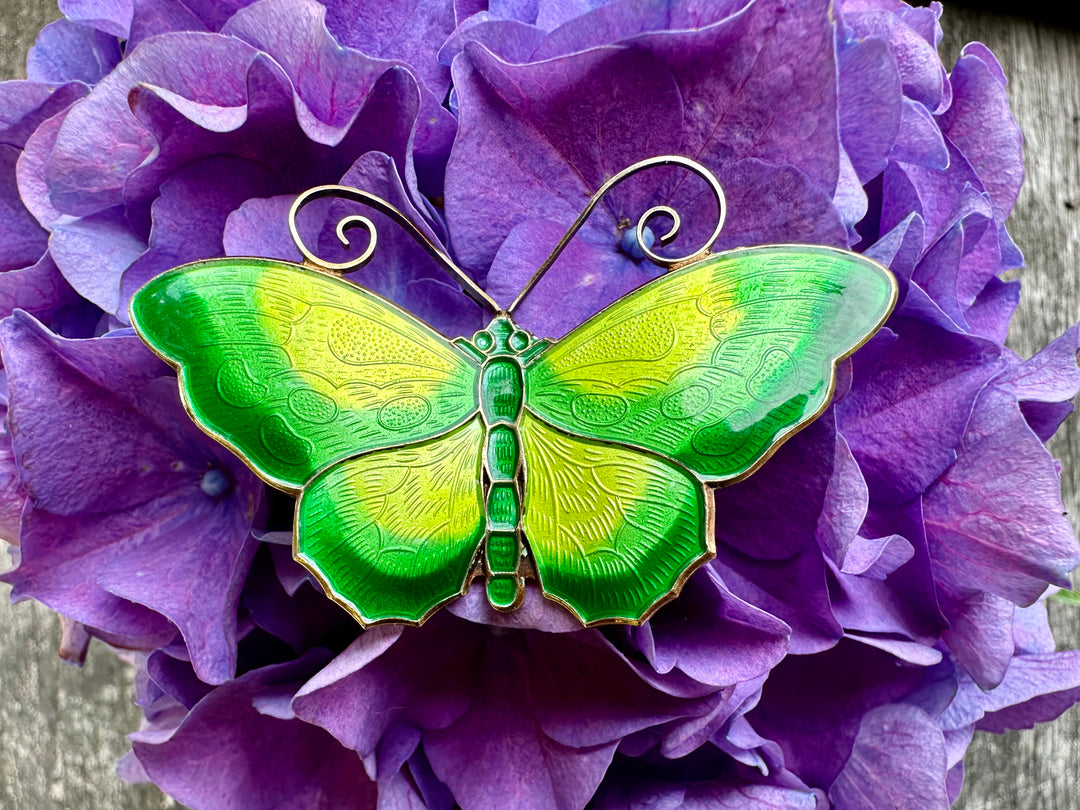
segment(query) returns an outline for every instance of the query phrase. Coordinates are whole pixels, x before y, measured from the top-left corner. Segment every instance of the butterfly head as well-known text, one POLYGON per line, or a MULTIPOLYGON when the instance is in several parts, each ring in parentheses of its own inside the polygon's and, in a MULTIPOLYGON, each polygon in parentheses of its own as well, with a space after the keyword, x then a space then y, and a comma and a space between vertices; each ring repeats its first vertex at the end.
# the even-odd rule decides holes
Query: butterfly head
POLYGON ((527 332, 516 326, 509 316, 501 314, 495 317, 485 329, 477 331, 473 336, 470 342, 482 355, 487 356, 505 355, 509 354, 516 355, 523 353, 534 345, 535 339, 527 332))

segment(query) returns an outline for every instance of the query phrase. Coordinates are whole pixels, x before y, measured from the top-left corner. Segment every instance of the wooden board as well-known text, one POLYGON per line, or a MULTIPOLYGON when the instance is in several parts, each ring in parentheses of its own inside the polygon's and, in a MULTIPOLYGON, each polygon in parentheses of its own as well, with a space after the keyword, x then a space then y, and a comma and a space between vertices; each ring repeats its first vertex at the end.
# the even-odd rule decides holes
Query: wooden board
MULTIPOLYGON (((124 786, 114 774, 115 761, 128 747, 123 735, 137 727, 140 714, 133 704, 130 669, 100 645, 94 645, 84 670, 73 669, 51 654, 58 642, 58 624, 50 612, 38 604, 24 603, 14 608, 0 607, 0 770, 0 807, 16 810, 150 810, 178 806, 150 785, 124 786)), ((1019 273, 1025 289, 1009 342, 1021 356, 1028 356, 1080 318, 1080 32, 1044 27, 1029 21, 952 8, 945 13, 943 55, 949 65, 967 40, 984 41, 999 57, 1009 77, 1013 107, 1026 136, 1027 179, 1009 229, 1027 257, 1027 268, 1019 273)), ((1074 708, 1055 723, 1026 732, 1001 735, 978 734, 967 757, 969 779, 957 806, 966 810, 1012 808, 1062 810, 1080 806, 1080 708, 1074 708)), ((24 55, 39 28, 59 15, 48 0, 0 0, 0 78, 24 76, 24 55)), ((1080 514, 1080 428, 1073 418, 1051 443, 1051 450, 1064 461, 1063 489, 1070 514, 1080 514)), ((1080 611, 1054 606, 1051 617, 1062 648, 1080 646, 1080 611)))

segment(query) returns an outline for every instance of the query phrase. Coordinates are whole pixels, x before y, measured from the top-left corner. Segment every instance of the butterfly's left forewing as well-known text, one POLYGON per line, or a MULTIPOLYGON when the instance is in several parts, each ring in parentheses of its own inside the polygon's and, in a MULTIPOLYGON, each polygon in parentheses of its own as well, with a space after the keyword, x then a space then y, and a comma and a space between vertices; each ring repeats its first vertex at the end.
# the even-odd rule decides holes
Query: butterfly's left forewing
POLYGON ((131 309, 133 325, 152 349, 178 367, 182 393, 193 418, 204 429, 236 450, 261 477, 280 488, 296 491, 329 464, 366 451, 411 443, 444 433, 477 413, 477 363, 435 332, 390 303, 350 283, 281 261, 228 257, 184 266, 155 278, 135 295, 131 309))

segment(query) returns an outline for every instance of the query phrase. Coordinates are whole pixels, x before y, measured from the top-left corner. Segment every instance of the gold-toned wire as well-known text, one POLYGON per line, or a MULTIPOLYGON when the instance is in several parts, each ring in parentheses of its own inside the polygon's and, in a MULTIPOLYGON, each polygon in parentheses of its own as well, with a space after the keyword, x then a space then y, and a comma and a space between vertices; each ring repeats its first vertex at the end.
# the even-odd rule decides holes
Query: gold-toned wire
POLYGON ((646 159, 634 164, 616 174, 600 187, 552 251, 521 290, 506 312, 511 315, 555 262, 571 240, 581 228, 601 199, 618 184, 643 170, 663 166, 682 166, 703 179, 712 193, 718 209, 717 223, 704 245, 686 256, 667 257, 657 254, 644 243, 644 231, 649 221, 658 216, 667 216, 672 222, 670 228, 656 240, 662 248, 676 238, 681 228, 681 218, 676 210, 666 205, 654 206, 641 215, 635 229, 638 244, 644 255, 650 262, 667 269, 688 264, 704 258, 722 230, 726 216, 727 207, 724 192, 717 178, 705 167, 693 160, 682 156, 667 155, 646 159))
POLYGON ((389 217, 405 230, 459 285, 464 293, 481 306, 496 314, 502 310, 497 303, 440 248, 435 244, 402 212, 386 200, 363 190, 341 185, 324 185, 307 190, 296 198, 289 211, 288 223, 292 240, 310 265, 338 275, 363 266, 372 258, 378 241, 376 227, 370 219, 361 215, 349 215, 340 220, 336 227, 336 234, 343 247, 351 245, 346 231, 359 227, 365 228, 369 238, 367 246, 360 255, 346 262, 328 262, 314 254, 305 244, 298 231, 297 218, 299 211, 314 200, 330 197, 345 199, 366 205, 389 217))

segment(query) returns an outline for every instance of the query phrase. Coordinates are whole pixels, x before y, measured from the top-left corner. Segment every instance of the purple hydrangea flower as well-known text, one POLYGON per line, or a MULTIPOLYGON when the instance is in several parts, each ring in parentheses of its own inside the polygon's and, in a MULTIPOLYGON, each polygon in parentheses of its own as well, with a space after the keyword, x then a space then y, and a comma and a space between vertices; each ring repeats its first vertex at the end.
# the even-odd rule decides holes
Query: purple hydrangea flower
MULTIPOLYGON (((119 770, 126 780, 150 780, 190 807, 239 810, 299 808, 690 807, 949 806, 962 786, 964 753, 975 729, 1002 731, 1051 719, 1080 700, 1077 651, 1055 652, 1042 600, 1080 560, 1061 502, 1057 464, 1044 448, 1080 387, 1077 326, 1026 361, 1002 345, 1020 288, 1000 275, 1023 261, 1003 225, 1022 181, 1021 137, 1008 107, 1001 68, 985 46, 968 45, 950 73, 938 59, 940 5, 914 9, 897 0, 613 0, 426 0, 390 5, 372 0, 84 1, 63 3, 65 18, 43 29, 28 59, 28 80, 0 84, 0 330, 7 430, 0 436, 0 532, 12 542, 14 597, 39 599, 65 617, 64 653, 77 660, 92 636, 134 654, 144 722, 119 770), (884 328, 839 369, 834 404, 745 482, 717 491, 717 558, 692 577, 680 597, 642 626, 584 629, 532 588, 520 612, 497 615, 475 590, 420 628, 359 628, 290 557, 291 499, 266 489, 234 456, 201 434, 182 411, 173 375, 126 328, 127 301, 139 286, 173 265, 223 254, 298 259, 284 217, 297 192, 340 181, 389 199, 504 304, 511 300, 601 184, 626 165, 659 154, 685 154, 717 173, 730 209, 717 249, 770 242, 823 243, 862 251, 893 269, 901 301, 884 328)), ((701 187, 672 169, 640 174, 604 201, 519 313, 524 326, 554 337, 660 272, 643 258, 631 227, 649 206, 672 204, 688 225, 672 249, 699 246, 716 214, 701 187)), ((355 278, 448 334, 469 334, 482 318, 403 232, 376 216, 381 246, 355 278)), ((299 225, 308 243, 334 259, 333 224, 353 209, 335 202, 299 225)))

